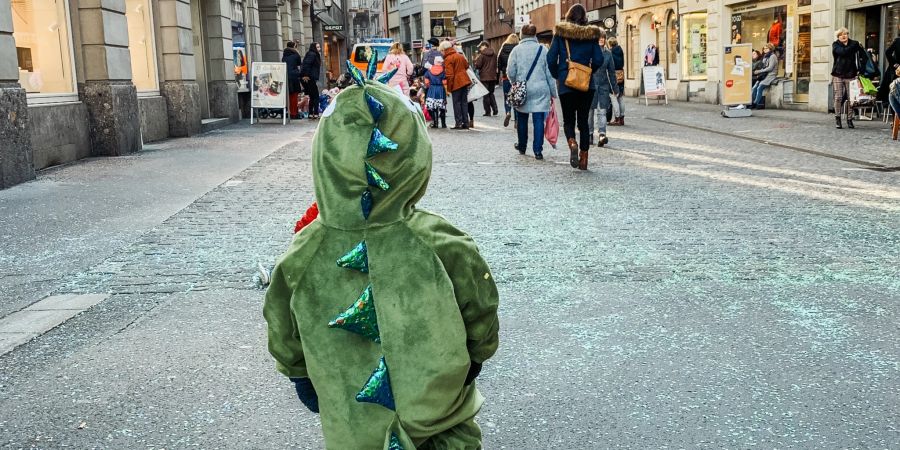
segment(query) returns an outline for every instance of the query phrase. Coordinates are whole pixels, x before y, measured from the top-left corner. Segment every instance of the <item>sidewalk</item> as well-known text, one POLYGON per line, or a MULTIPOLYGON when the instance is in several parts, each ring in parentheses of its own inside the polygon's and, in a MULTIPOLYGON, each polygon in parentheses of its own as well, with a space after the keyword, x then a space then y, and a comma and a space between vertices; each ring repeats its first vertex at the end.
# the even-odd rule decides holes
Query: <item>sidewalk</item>
MULTIPOLYGON (((651 101, 649 106, 644 106, 643 98, 628 98, 626 105, 626 119, 638 117, 684 126, 701 128, 743 138, 823 153, 848 160, 861 165, 895 167, 900 166, 900 141, 892 141, 890 137, 890 125, 879 121, 855 120, 856 129, 838 129, 834 128, 834 116, 826 113, 784 110, 769 110, 753 111, 753 117, 725 119, 720 113, 725 107, 718 105, 670 101, 669 106, 651 101)), ((611 136, 620 128, 610 127, 611 136)))

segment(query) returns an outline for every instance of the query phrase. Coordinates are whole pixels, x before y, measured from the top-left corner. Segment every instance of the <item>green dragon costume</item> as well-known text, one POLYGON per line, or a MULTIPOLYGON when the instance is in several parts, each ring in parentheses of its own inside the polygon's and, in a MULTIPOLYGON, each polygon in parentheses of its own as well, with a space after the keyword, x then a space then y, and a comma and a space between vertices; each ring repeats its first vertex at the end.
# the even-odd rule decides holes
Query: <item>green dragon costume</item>
POLYGON ((408 99, 381 83, 393 74, 389 72, 374 82, 374 60, 369 61, 368 79, 351 64, 347 65, 356 84, 340 93, 324 113, 313 141, 313 175, 320 216, 297 234, 289 250, 278 260, 265 298, 264 315, 268 324, 269 350, 276 360, 277 370, 297 381, 311 382, 318 402, 327 449, 341 450, 481 449, 481 432, 473 420, 484 400, 472 381, 485 360, 492 356, 498 347, 498 295, 491 273, 472 239, 439 216, 414 208, 425 193, 431 170, 431 145, 422 115, 408 99))

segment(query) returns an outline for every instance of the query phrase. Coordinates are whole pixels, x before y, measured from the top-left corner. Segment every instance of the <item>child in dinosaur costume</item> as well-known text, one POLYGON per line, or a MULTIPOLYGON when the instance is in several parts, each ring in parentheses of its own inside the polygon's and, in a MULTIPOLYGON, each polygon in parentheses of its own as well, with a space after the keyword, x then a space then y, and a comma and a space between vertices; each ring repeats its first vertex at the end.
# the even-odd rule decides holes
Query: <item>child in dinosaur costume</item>
MULTIPOLYGON (((263 311, 268 324, 269 348, 279 371, 293 380, 299 397, 313 412, 320 412, 326 448, 337 450, 481 449, 481 432, 474 419, 484 400, 472 381, 498 347, 498 295, 492 276, 472 239, 441 217, 415 208, 427 187, 432 165, 431 143, 421 114, 408 98, 373 79, 375 62, 371 60, 367 78, 351 64, 347 66, 356 84, 340 93, 323 115, 313 142, 313 173, 319 216, 296 235, 291 247, 276 263, 263 311)), ((391 72, 378 79, 390 79, 391 72)))

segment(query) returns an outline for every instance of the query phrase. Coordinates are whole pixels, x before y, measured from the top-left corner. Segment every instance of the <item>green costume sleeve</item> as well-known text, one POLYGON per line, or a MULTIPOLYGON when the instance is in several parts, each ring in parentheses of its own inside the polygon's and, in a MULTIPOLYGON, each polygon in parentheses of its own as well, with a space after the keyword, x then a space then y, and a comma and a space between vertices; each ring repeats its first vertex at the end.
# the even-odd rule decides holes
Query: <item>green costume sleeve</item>
POLYGON ((289 377, 308 377, 306 363, 297 324, 294 315, 291 310, 291 302, 293 295, 293 291, 285 277, 283 265, 279 262, 273 271, 270 285, 267 290, 263 312, 265 318, 268 324, 268 346, 270 354, 276 359, 276 370, 289 377))
POLYGON ((499 296, 493 277, 487 264, 481 256, 473 239, 453 226, 440 216, 424 213, 430 223, 429 238, 434 244, 435 251, 442 262, 451 280, 467 333, 467 345, 471 360, 481 364, 496 352, 499 342, 499 324, 497 312, 499 301, 499 296))

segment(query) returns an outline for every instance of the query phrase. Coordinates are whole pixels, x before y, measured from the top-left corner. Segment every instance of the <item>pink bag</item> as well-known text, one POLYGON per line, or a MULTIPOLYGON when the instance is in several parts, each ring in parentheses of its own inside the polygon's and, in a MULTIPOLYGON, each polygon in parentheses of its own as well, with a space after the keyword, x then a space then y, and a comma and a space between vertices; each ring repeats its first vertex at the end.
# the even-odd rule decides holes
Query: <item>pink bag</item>
POLYGON ((423 109, 425 121, 428 122, 432 121, 432 118, 430 113, 428 109, 423 109))
POLYGON ((544 137, 554 150, 556 149, 559 133, 559 123, 553 98, 551 96, 550 110, 545 120, 544 129, 544 137))

